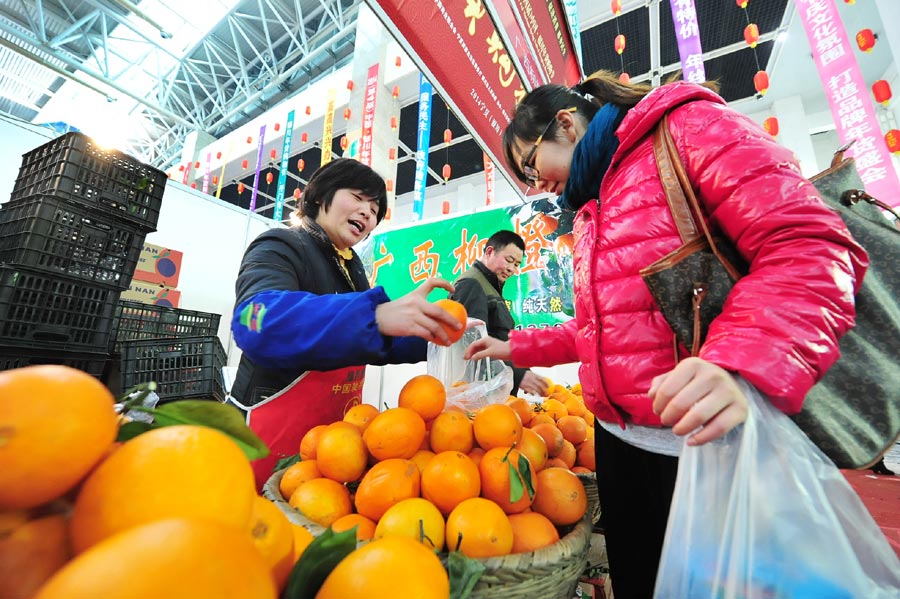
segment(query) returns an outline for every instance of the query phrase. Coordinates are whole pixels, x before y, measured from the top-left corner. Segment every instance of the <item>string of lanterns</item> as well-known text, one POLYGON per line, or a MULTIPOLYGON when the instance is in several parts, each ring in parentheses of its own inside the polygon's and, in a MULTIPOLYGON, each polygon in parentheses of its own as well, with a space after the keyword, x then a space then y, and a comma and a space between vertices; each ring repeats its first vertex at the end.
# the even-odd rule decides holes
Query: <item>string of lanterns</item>
MULTIPOLYGON (((876 103, 883 107, 887 106, 892 98, 892 91, 889 83, 886 80, 880 79, 874 82, 871 87, 873 97, 876 103)), ((855 38, 858 47, 860 51, 866 54, 870 54, 873 50, 879 37, 869 28, 863 28, 858 31, 855 38)), ((884 139, 888 149, 892 154, 900 155, 900 130, 896 129, 890 129, 884 135, 884 139)), ((845 3, 852 5, 856 2, 853 0, 845 0, 845 3)))
POLYGON ((623 54, 626 48, 626 36, 621 31, 619 27, 619 16, 622 11, 622 0, 611 0, 611 9, 612 13, 615 18, 616 28, 617 34, 614 39, 614 51, 618 54, 620 62, 620 71, 619 80, 626 84, 630 84, 630 77, 625 68, 623 54))

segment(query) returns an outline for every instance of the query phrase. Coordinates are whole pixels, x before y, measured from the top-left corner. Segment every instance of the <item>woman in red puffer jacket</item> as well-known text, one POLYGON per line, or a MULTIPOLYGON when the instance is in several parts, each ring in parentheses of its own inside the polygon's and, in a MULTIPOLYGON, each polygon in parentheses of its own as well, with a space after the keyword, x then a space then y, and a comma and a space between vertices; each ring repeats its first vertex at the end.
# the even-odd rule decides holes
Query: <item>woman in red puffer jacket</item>
POLYGON ((561 207, 577 211, 574 226, 576 318, 562 327, 512 332, 508 343, 486 338, 472 345, 467 356, 505 358, 524 368, 580 361, 579 377, 586 403, 599 420, 596 429, 597 478, 614 594, 618 597, 652 597, 683 434, 693 446, 720 437, 746 419, 747 402, 735 379, 741 376, 787 414, 799 411, 805 395, 839 356, 838 340, 854 323, 854 298, 868 263, 864 250, 854 242, 839 216, 825 206, 814 187, 801 175, 794 156, 748 118, 732 110, 710 89, 681 81, 656 88, 620 83, 615 76, 601 71, 572 90, 555 84, 538 87, 520 102, 503 138, 507 161, 520 180, 540 190, 558 194, 561 207), (675 356, 673 333, 638 272, 682 245, 657 170, 651 134, 666 113, 676 147, 711 226, 732 240, 750 268, 731 292, 723 313, 713 321, 697 358, 681 346, 675 356))

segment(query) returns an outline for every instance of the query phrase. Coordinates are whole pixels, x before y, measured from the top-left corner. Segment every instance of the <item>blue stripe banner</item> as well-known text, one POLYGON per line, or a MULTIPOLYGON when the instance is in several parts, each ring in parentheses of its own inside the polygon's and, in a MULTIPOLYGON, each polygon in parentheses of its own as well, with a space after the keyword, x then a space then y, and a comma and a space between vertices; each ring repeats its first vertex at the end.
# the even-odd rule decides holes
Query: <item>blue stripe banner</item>
POLYGON ((430 134, 431 107, 432 97, 432 85, 420 73, 420 82, 417 139, 416 166, 414 184, 413 208, 414 212, 413 220, 419 220, 423 219, 425 191, 426 191, 430 134))
POLYGON ((286 181, 293 135, 295 110, 291 110, 288 115, 286 127, 283 142, 274 210, 272 219, 276 221, 281 221, 286 187, 286 181))
POLYGON ((262 125, 260 131, 258 142, 257 160, 250 205, 249 208, 250 213, 255 211, 258 192, 258 187, 261 168, 263 159, 264 141, 266 125, 262 125))

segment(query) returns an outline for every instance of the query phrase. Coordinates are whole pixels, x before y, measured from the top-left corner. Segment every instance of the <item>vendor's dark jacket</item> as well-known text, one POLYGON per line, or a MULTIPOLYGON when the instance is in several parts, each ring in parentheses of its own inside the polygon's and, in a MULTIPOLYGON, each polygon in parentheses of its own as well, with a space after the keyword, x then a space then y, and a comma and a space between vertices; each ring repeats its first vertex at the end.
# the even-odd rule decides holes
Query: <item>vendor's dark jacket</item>
POLYGON ((306 218, 301 226, 289 228, 273 228, 259 235, 246 250, 236 282, 236 299, 232 325, 235 341, 243 353, 231 393, 236 400, 246 406, 252 406, 285 387, 306 371, 326 371, 355 365, 420 362, 426 359, 426 341, 416 337, 386 337, 379 332, 375 320, 375 307, 390 300, 382 287, 370 288, 362 262, 355 251, 344 269, 335 249, 319 226, 306 218))
MULTIPOLYGON (((450 297, 466 306, 467 316, 484 321, 489 336, 505 341, 509 339, 509 333, 515 326, 515 322, 502 295, 502 285, 496 275, 480 262, 476 260, 470 268, 454 282, 455 291, 450 297)), ((522 379, 528 368, 512 368, 514 373, 512 395, 516 394, 522 379)))

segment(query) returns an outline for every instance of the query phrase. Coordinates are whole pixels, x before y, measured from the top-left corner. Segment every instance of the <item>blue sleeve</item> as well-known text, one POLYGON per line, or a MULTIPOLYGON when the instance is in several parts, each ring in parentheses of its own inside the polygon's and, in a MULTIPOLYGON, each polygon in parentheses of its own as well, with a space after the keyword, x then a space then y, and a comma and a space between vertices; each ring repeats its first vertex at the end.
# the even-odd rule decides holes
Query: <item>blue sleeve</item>
POLYGON ((383 336, 378 330, 375 320, 375 310, 378 305, 390 301, 383 288, 377 287, 368 291, 326 295, 320 295, 303 291, 272 290, 259 292, 236 306, 231 323, 236 343, 251 360, 271 367, 324 371, 353 365, 415 362, 425 360, 425 341, 417 338, 392 338, 383 336))

